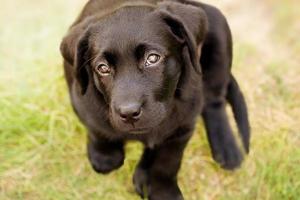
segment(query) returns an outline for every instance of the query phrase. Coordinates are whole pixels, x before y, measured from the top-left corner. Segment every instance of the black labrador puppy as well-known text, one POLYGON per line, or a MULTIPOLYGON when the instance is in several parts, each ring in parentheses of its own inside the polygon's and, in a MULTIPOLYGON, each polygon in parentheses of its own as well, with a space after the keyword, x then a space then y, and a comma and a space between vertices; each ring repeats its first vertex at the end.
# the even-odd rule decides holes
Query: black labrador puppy
POLYGON ((232 60, 232 42, 230 30, 225 18, 219 10, 207 4, 184 0, 167 0, 163 1, 155 0, 132 1, 122 0, 90 0, 63 40, 61 46, 61 52, 64 58, 64 68, 73 107, 76 113, 88 131, 88 157, 95 171, 102 173, 108 173, 120 167, 124 160, 124 143, 129 140, 137 140, 142 142, 145 147, 144 152, 134 174, 133 181, 137 192, 144 198, 146 188, 148 198, 152 200, 175 200, 184 199, 177 184, 177 174, 180 167, 184 149, 192 134, 197 116, 202 115, 207 133, 213 157, 224 169, 233 169, 239 166, 243 159, 243 155, 235 140, 226 115, 225 106, 227 102, 231 105, 245 151, 249 152, 249 126, 245 101, 237 83, 230 71, 232 60))

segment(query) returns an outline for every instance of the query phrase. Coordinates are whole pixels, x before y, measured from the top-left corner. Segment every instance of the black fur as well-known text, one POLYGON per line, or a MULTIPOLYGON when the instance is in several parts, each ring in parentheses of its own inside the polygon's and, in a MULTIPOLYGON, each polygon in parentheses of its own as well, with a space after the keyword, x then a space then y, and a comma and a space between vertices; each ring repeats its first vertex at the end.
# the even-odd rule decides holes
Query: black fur
POLYGON ((231 105, 246 152, 249 152, 249 139, 250 135, 246 104, 237 83, 230 71, 232 60, 232 43, 231 34, 225 18, 218 9, 209 5, 185 0, 152 0, 136 1, 114 0, 90 0, 61 43, 61 52, 64 58, 64 68, 73 107, 77 115, 88 130, 88 157, 95 171, 102 173, 108 173, 122 166, 125 157, 124 146, 127 140, 138 140, 145 144, 145 150, 133 176, 133 181, 137 192, 144 198, 146 189, 149 200, 182 200, 183 197, 177 184, 177 174, 179 170, 184 149, 193 132, 196 118, 198 114, 202 114, 212 152, 213 157, 224 169, 233 169, 241 165, 243 156, 235 140, 227 118, 225 107, 227 102, 231 105), (158 60, 149 65, 149 55, 157 55, 158 60), (109 74, 103 74, 101 66, 109 68, 109 74))

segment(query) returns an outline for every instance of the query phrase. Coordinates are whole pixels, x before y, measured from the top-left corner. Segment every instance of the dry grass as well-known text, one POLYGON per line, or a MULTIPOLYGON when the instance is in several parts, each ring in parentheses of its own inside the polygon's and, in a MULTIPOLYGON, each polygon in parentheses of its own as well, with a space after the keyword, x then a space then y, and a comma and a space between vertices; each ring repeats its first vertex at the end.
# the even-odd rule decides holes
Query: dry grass
MULTIPOLYGON (((85 132, 71 110, 62 73, 61 58, 58 51, 60 41, 68 26, 75 17, 85 1, 80 0, 54 1, 23 0, 13 1, 1 0, 0 22, 1 26, 0 39, 0 199, 6 200, 25 199, 31 200, 40 199, 50 200, 55 199, 87 199, 118 200, 139 199, 133 192, 131 175, 141 152, 141 144, 132 143, 127 146, 127 157, 124 166, 118 171, 107 176, 96 175, 90 167, 85 155, 85 132)), ((300 43, 298 36, 300 29, 298 19, 300 15, 299 3, 295 0, 280 1, 276 0, 247 0, 243 1, 231 0, 221 1, 215 0, 205 1, 216 5, 225 13, 232 28, 235 44, 234 48, 235 54, 233 71, 240 83, 248 102, 253 135, 251 152, 241 169, 232 173, 223 171, 212 161, 200 118, 195 134, 186 151, 182 169, 179 176, 182 189, 187 200, 254 200, 295 200, 300 198, 300 70, 299 63, 300 43)))

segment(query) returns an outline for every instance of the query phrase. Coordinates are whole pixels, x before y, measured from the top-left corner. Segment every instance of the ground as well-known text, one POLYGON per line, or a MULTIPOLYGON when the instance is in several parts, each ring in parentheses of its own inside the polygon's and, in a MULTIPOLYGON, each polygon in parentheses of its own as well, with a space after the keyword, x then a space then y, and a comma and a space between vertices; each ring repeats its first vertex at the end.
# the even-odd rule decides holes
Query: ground
MULTIPOLYGON (((139 200, 138 196, 134 193, 131 176, 141 152, 142 146, 136 142, 127 145, 127 155, 124 166, 119 170, 107 176, 98 175, 91 169, 86 156, 85 146, 86 136, 84 127, 79 123, 70 106, 62 69, 62 59, 59 53, 59 44, 68 27, 78 13, 85 1, 81 0, 21 0, 15 1, 1 0, 0 25, 0 167, 0 200, 7 200, 66 200, 70 199, 139 200)), ((220 8, 228 19, 234 38, 234 57, 233 72, 243 89, 249 108, 252 131, 251 152, 240 169, 233 172, 227 172, 219 168, 212 160, 202 122, 199 117, 194 136, 187 147, 179 177, 179 182, 186 200, 295 200, 300 198, 300 59, 300 39, 299 41, 300 26, 298 19, 300 15, 299 2, 295 0, 239 0, 205 0, 220 8)))

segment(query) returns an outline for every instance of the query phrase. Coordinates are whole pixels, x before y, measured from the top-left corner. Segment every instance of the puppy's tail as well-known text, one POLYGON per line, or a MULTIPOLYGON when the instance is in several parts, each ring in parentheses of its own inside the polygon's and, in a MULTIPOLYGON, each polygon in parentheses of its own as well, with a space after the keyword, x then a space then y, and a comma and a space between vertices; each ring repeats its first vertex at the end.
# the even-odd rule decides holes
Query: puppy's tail
POLYGON ((227 97, 226 95, 227 100, 231 106, 234 117, 237 124, 238 130, 240 135, 242 139, 242 142, 246 152, 249 153, 250 139, 250 127, 249 123, 248 116, 247 106, 243 95, 235 78, 231 75, 231 80, 229 85, 228 88, 227 97))

